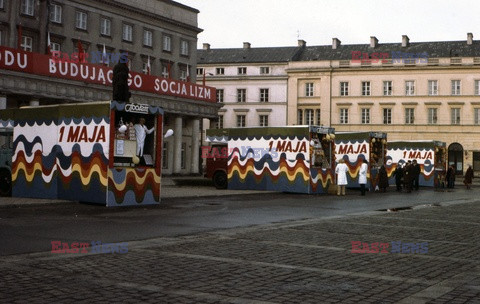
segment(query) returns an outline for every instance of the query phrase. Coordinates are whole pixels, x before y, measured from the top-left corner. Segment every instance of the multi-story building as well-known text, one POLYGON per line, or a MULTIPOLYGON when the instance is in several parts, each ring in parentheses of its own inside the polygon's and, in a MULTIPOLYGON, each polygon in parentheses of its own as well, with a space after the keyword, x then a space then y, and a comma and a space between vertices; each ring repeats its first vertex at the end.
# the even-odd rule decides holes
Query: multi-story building
POLYGON ((208 84, 216 88, 217 101, 224 106, 219 110, 219 115, 214 127, 224 128, 231 127, 274 126, 286 125, 287 91, 287 84, 288 76, 286 71, 289 61, 293 59, 302 47, 261 48, 252 48, 249 42, 244 42, 243 48, 223 49, 211 49, 209 44, 204 44, 203 50, 197 50, 197 82, 201 82, 203 76, 208 84))
MULTIPOLYGON (((113 54, 128 53, 128 64, 131 71, 143 74, 159 75, 163 79, 172 79, 178 82, 195 82, 196 56, 197 35, 202 31, 198 26, 197 21, 198 10, 170 0, 50 0, 45 1, 29 0, 0 0, 0 46, 36 53, 47 54, 49 41, 50 50, 70 55, 83 51, 92 57, 94 53, 113 54)), ((217 116, 218 105, 214 102, 209 102, 200 95, 175 93, 165 94, 140 89, 132 91, 131 102, 156 105, 164 108, 166 128, 172 128, 175 132, 174 138, 165 140, 163 159, 164 173, 186 174, 199 172, 199 149, 202 118, 213 118, 217 116)), ((39 105, 69 102, 83 102, 112 99, 112 87, 110 86, 64 78, 58 78, 0 69, 0 108, 13 108, 25 105, 39 105)), ((101 65, 113 67, 114 62, 104 60, 101 65)))
MULTIPOLYGON (((333 38, 331 46, 306 46, 305 41, 298 41, 303 47, 290 58, 286 58, 288 83, 285 89, 288 93, 285 119, 288 125, 316 124, 334 127, 338 131, 387 131, 389 140, 437 140, 446 142, 448 149, 448 163, 454 165, 458 173, 465 172, 467 164, 473 164, 474 170, 480 171, 480 92, 480 42, 473 40, 473 35, 469 32, 465 41, 447 41, 410 43, 408 36, 403 36, 401 42, 380 44, 376 37, 371 37, 369 44, 343 45, 339 39, 333 38)), ((240 87, 244 82, 237 78, 229 85, 240 87)), ((237 65, 225 56, 224 65, 237 65)), ((216 79, 214 86, 220 87, 227 84, 216 79)), ((207 76, 207 84, 214 84, 213 80, 207 76)), ((204 62, 199 57, 200 66, 204 67, 204 62)), ((239 56, 241 51, 236 54, 229 57, 239 56)))

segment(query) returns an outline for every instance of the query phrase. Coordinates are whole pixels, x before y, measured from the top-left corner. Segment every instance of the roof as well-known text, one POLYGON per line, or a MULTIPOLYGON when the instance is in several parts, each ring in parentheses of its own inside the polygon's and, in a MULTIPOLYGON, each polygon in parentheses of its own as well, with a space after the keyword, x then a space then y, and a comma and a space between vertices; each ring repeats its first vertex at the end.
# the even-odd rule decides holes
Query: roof
POLYGON ((449 57, 476 57, 480 56, 480 41, 475 41, 469 46, 466 41, 444 41, 442 42, 426 42, 410 43, 408 47, 402 47, 402 43, 394 43, 378 44, 376 48, 371 48, 369 44, 340 45, 336 49, 332 49, 332 45, 316 46, 306 47, 299 55, 297 59, 299 61, 332 60, 352 60, 352 52, 372 53, 376 52, 389 54, 388 58, 392 58, 392 52, 398 52, 414 54, 419 54, 426 53, 426 57, 430 58, 449 57))
POLYGON ((197 51, 197 56, 198 64, 221 63, 259 63, 270 62, 274 63, 281 62, 288 62, 295 58, 297 54, 301 49, 300 47, 265 47, 263 48, 240 48, 218 49, 211 49, 207 50, 201 49, 197 51))
POLYGON ((467 44, 466 40, 459 41, 420 42, 410 43, 408 47, 402 47, 402 43, 390 43, 378 44, 375 48, 371 48, 369 44, 362 44, 340 45, 334 50, 331 45, 296 47, 276 47, 254 48, 204 49, 197 50, 197 54, 198 64, 221 63, 246 63, 269 62, 307 61, 328 60, 352 60, 352 52, 358 52, 371 54, 375 52, 382 53, 388 53, 388 58, 392 58, 392 52, 398 52, 414 54, 423 58, 425 53, 427 58, 454 57, 480 57, 480 41, 475 41, 470 45, 467 44))

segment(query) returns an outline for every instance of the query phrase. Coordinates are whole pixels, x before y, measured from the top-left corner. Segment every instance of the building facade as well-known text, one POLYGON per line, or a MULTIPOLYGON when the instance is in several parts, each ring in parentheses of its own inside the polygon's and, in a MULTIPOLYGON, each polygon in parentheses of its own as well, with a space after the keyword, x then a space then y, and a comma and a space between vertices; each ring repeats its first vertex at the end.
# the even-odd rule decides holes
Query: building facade
MULTIPOLYGON (((218 105, 203 94, 205 88, 193 87, 198 93, 184 94, 174 91, 172 84, 170 93, 154 92, 153 87, 146 91, 137 80, 145 85, 145 80, 142 75, 160 75, 154 82, 157 92, 163 80, 180 85, 195 81, 196 57, 197 34, 202 31, 198 26, 197 20, 198 10, 170 0, 63 0, 0 0, 0 45, 9 48, 37 54, 59 54, 62 60, 74 60, 72 55, 82 53, 88 63, 96 63, 111 69, 118 61, 119 57, 126 54, 130 71, 141 75, 131 79, 138 87, 131 88, 131 102, 161 106, 165 111, 165 129, 172 128, 175 135, 165 141, 163 160, 163 172, 167 174, 180 174, 199 173, 200 130, 203 118, 213 118, 217 116, 218 105)), ((0 108, 15 108, 25 105, 37 105, 107 100, 112 98, 112 87, 106 84, 91 83, 87 80, 47 76, 4 69, 0 69, 0 108)))
POLYGON ((286 118, 288 79, 286 70, 290 61, 294 58, 302 47, 262 48, 252 48, 250 43, 244 42, 243 48, 225 49, 211 49, 209 44, 204 44, 203 49, 197 51, 198 64, 197 69, 197 82, 202 82, 204 78, 208 85, 216 88, 217 96, 217 102, 224 106, 218 111, 218 120, 213 122, 212 127, 221 128, 262 126, 282 126, 287 124, 286 118))
MULTIPOLYGON (((297 125, 314 124, 334 127, 337 131, 371 131, 388 132, 388 141, 399 140, 437 140, 446 142, 448 149, 448 163, 454 166, 459 174, 465 171, 468 165, 473 165, 475 171, 480 171, 480 76, 480 41, 473 41, 473 35, 468 32, 466 40, 458 41, 423 42, 411 43, 407 36, 403 36, 401 42, 380 44, 376 37, 370 37, 370 44, 342 45, 339 39, 333 37, 331 46, 306 46, 306 42, 300 41, 301 49, 291 57, 286 68, 288 79, 286 91, 288 92, 285 114, 285 119, 288 125, 297 125)), ((211 81, 207 76, 207 84, 211 81)))

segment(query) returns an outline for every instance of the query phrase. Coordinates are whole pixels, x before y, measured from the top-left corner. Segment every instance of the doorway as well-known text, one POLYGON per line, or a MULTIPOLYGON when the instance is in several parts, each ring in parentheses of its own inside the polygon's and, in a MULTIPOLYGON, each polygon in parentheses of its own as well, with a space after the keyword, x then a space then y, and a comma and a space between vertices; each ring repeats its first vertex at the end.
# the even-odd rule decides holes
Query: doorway
POLYGON ((463 168, 464 164, 463 159, 463 154, 464 150, 462 145, 458 143, 453 143, 449 145, 448 150, 448 166, 453 165, 455 169, 456 175, 463 175, 463 168))

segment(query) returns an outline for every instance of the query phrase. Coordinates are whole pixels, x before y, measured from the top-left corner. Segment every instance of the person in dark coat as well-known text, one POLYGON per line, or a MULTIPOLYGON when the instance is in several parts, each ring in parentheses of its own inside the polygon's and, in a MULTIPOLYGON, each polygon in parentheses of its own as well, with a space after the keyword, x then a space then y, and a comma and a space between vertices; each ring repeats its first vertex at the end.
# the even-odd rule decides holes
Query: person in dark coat
POLYGON ((404 168, 403 172, 405 173, 403 174, 404 180, 404 185, 407 191, 407 193, 411 193, 412 189, 412 187, 413 167, 411 161, 408 161, 404 168))
POLYGON ((446 174, 447 186, 448 188, 452 189, 454 188, 455 178, 455 170, 453 166, 454 165, 450 165, 448 169, 446 174))
POLYGON ((381 192, 386 192, 386 189, 389 185, 388 179, 388 175, 386 169, 384 165, 383 164, 379 170, 378 177, 378 185, 381 192))
POLYGON ((471 188, 472 181, 474 176, 473 175, 473 170, 471 165, 470 164, 465 174, 464 179, 464 183, 467 189, 470 190, 471 188))
POLYGON ((402 190, 402 183, 403 173, 403 169, 401 164, 397 164, 397 166, 394 172, 393 173, 394 178, 395 176, 396 187, 399 192, 402 190))
POLYGON ((416 160, 413 160, 412 167, 413 174, 412 178, 413 188, 418 191, 419 189, 419 177, 421 172, 421 168, 419 164, 418 164, 416 160))

